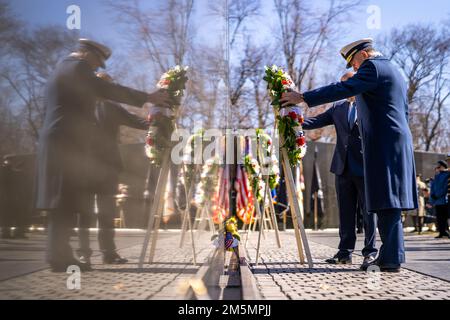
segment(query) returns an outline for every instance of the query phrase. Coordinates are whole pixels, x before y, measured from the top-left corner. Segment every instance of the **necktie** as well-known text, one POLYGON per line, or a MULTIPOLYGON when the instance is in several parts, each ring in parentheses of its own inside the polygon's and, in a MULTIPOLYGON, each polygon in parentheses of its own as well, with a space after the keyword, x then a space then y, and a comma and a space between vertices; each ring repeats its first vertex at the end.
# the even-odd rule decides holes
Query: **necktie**
POLYGON ((356 107, 354 103, 351 103, 349 110, 348 120, 349 122, 349 127, 352 129, 356 121, 356 107))

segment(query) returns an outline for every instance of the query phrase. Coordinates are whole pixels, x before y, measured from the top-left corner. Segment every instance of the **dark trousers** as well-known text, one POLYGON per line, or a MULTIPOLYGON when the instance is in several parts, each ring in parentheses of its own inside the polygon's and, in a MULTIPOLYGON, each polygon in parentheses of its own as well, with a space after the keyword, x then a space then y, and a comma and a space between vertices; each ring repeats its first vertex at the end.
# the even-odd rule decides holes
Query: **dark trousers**
MULTIPOLYGON (((105 255, 110 255, 115 253, 116 247, 114 240, 115 233, 114 222, 116 207, 115 197, 112 195, 97 194, 96 200, 98 211, 98 227, 99 225, 98 238, 100 251, 105 255)), ((91 213, 89 214, 82 214, 79 218, 79 248, 77 251, 78 255, 89 257, 92 255, 92 250, 90 246, 89 227, 91 226, 92 220, 95 216, 91 213)))
POLYGON ((413 215, 412 217, 414 225, 415 230, 417 230, 420 234, 422 231, 423 226, 424 222, 424 217, 421 217, 417 215, 413 215))
POLYGON ((381 210, 377 212, 378 222, 378 229, 382 243, 378 257, 380 265, 387 266, 397 266, 405 262, 405 254, 403 234, 403 225, 401 219, 401 209, 389 209, 387 210, 381 210))
POLYGON ((445 236, 449 235, 448 214, 448 204, 444 204, 444 205, 435 205, 437 226, 439 233, 440 236, 445 236))
POLYGON ((75 224, 75 214, 68 211, 58 210, 54 210, 49 213, 48 222, 47 249, 46 256, 48 262, 52 265, 63 263, 73 260, 73 252, 69 242, 70 241, 71 231, 75 224))
POLYGON ((357 214, 356 223, 357 233, 363 233, 364 224, 363 213, 362 208, 361 210, 359 203, 357 209, 357 214))
POLYGON ((339 220, 340 218, 339 230, 340 242, 338 247, 341 254, 351 254, 354 250, 357 237, 356 234, 356 225, 358 202, 359 202, 363 215, 365 236, 364 247, 361 253, 365 256, 376 255, 377 251, 375 247, 376 239, 376 222, 374 213, 368 213, 365 206, 364 185, 364 178, 351 175, 346 172, 341 175, 336 175, 335 179, 336 189, 339 211, 339 220))

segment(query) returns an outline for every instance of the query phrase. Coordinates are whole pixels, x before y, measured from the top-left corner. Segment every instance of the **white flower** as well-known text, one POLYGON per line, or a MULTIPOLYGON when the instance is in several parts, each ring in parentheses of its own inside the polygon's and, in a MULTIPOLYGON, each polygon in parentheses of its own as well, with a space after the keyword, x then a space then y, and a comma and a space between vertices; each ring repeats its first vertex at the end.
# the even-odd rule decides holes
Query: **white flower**
POLYGON ((286 89, 295 89, 295 85, 292 81, 290 84, 287 84, 283 85, 283 88, 286 89))
POLYGON ((271 168, 271 175, 279 175, 280 172, 279 169, 278 165, 273 165, 271 168))
POLYGON ((307 148, 306 143, 305 145, 301 147, 300 159, 301 158, 303 158, 306 154, 307 148))
POLYGON ((277 156, 273 154, 271 157, 271 161, 274 165, 278 165, 279 162, 277 156))
POLYGON ((258 161, 256 159, 252 158, 250 162, 250 163, 257 175, 258 175, 260 171, 260 167, 258 161))
POLYGON ((279 183, 280 179, 280 175, 276 175, 275 180, 277 184, 279 183))

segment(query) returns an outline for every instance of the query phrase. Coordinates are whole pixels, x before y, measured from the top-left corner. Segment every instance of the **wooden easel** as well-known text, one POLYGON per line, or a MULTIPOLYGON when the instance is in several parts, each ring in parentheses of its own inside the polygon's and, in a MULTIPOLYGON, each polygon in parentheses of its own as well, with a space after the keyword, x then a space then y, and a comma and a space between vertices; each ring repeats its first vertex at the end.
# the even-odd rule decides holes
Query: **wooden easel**
MULTIPOLYGON (((170 165, 170 161, 171 148, 164 148, 161 163, 162 164, 155 192, 155 195, 149 216, 148 221, 147 229, 139 260, 138 267, 143 268, 144 261, 146 256, 151 236, 151 245, 149 253, 149 263, 152 263, 154 256, 158 238, 158 233, 164 208, 164 195, 168 180, 170 165)), ((196 254, 194 241, 191 227, 191 236, 193 255, 193 263, 196 264, 196 254)), ((184 213, 188 212, 186 209, 184 213)), ((189 207, 187 204, 187 210, 189 207)), ((188 220, 190 224, 190 219, 188 219, 188 220)))
MULTIPOLYGON (((313 263, 311 254, 306 233, 303 222, 303 206, 300 206, 298 200, 296 196, 297 192, 293 177, 292 171, 286 149, 284 147, 281 147, 281 152, 283 171, 286 179, 286 183, 288 194, 290 210, 292 216, 295 233, 300 261, 301 264, 304 264, 305 258, 303 252, 304 248, 309 268, 313 268, 313 263)), ((284 144, 284 140, 282 136, 280 136, 280 142, 281 146, 285 145, 284 144)))
POLYGON ((215 233, 215 227, 210 215, 208 214, 208 210, 210 210, 211 204, 210 205, 210 200, 206 200, 204 204, 201 208, 197 208, 194 223, 193 229, 198 231, 197 236, 198 238, 200 235, 200 231, 204 230, 206 227, 206 223, 207 223, 212 234, 213 236, 215 233))
MULTIPOLYGON (((257 193, 253 189, 254 204, 257 215, 254 223, 253 224, 253 231, 255 231, 257 221, 260 228, 258 236, 258 240, 256 258, 256 265, 258 265, 259 253, 261 240, 261 236, 263 236, 265 240, 265 235, 264 230, 268 230, 273 229, 275 232, 278 247, 281 248, 281 241, 278 226, 276 221, 275 212, 273 204, 272 198, 269 187, 269 176, 266 174, 265 183, 263 205, 263 212, 261 212, 260 206, 257 197, 257 193), (270 204, 266 207, 266 196, 270 200, 267 202, 270 204), (269 228, 267 225, 268 222, 269 228)), ((245 248, 251 231, 252 223, 250 222, 248 231, 246 235, 246 239, 244 245, 245 248)), ((262 157, 260 153, 258 147, 257 155, 257 159, 261 166, 262 161, 262 157)), ((244 232, 246 226, 244 224, 244 232)))
MULTIPOLYGON (((269 177, 270 176, 266 175, 265 182, 263 204, 264 209, 264 213, 261 217, 260 224, 260 228, 258 238, 258 240, 255 263, 258 265, 259 255, 261 240, 261 236, 263 233, 263 228, 269 229, 265 226, 267 211, 266 209, 269 209, 270 218, 268 219, 269 223, 271 221, 272 226, 275 232, 278 248, 281 248, 281 241, 279 233, 278 226, 276 220, 272 197, 269 188, 269 177), (268 208, 266 208, 266 196, 269 200, 269 204, 268 208)), ((258 149, 257 155, 258 161, 261 165, 263 163, 263 159, 258 149)), ((259 209, 259 204, 258 207, 259 209)))
MULTIPOLYGON (((286 185, 288 194, 289 204, 293 222, 297 246, 300 261, 301 265, 305 263, 305 253, 306 255, 307 261, 309 268, 313 268, 313 263, 307 237, 303 223, 303 206, 300 206, 296 196, 297 192, 287 152, 284 146, 284 140, 282 136, 280 136, 281 154, 283 171, 286 179, 286 185), (303 248, 305 252, 304 255, 303 248)), ((257 254, 256 261, 257 263, 259 251, 260 240, 258 240, 257 254)), ((274 109, 276 119, 278 115, 278 111, 274 109)), ((274 129, 277 130, 276 124, 274 129)))
MULTIPOLYGON (((195 178, 197 174, 198 170, 197 165, 196 167, 188 190, 185 194, 186 198, 186 207, 183 214, 183 218, 182 222, 180 242, 179 247, 182 248, 184 242, 185 234, 188 231, 185 229, 189 229, 191 241, 193 256, 193 264, 196 265, 196 252, 192 224, 190 216, 190 208, 191 198, 193 194, 195 183, 195 178)), ((186 182, 187 173, 185 165, 182 166, 184 177, 185 177, 184 181, 186 182)))

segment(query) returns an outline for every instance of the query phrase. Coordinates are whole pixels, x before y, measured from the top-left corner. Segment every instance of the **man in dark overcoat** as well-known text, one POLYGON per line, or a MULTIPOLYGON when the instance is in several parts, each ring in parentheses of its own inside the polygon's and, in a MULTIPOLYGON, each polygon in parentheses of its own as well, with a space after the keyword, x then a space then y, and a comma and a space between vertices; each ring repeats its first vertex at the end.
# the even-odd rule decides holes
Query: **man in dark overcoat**
POLYGON ((70 234, 70 228, 74 227, 76 213, 89 210, 86 195, 90 181, 91 140, 95 124, 94 110, 96 101, 101 98, 131 105, 141 107, 147 102, 161 105, 168 105, 169 99, 167 92, 160 90, 150 94, 114 84, 96 77, 95 72, 99 67, 105 67, 105 62, 111 55, 110 49, 103 45, 87 39, 79 39, 79 49, 64 59, 58 64, 47 82, 46 93, 46 105, 44 122, 40 133, 38 149, 37 188, 36 207, 49 213, 47 260, 54 271, 65 272, 68 265, 79 265, 81 269, 89 269, 73 257, 72 249, 69 244, 70 234))
MULTIPOLYGON (((126 263, 127 259, 123 258, 117 253, 114 238, 115 233, 114 224, 114 220, 116 212, 116 196, 118 193, 119 179, 119 175, 123 169, 123 164, 119 149, 119 139, 120 127, 123 126, 143 130, 148 130, 150 121, 130 112, 119 104, 106 100, 99 99, 95 109, 96 130, 92 138, 93 142, 92 185, 89 189, 91 192, 88 200, 90 204, 90 212, 80 214, 79 223, 79 248, 77 251, 80 260, 90 264, 90 259, 92 252, 90 246, 89 229, 92 221, 95 202, 97 206, 98 229, 98 237, 99 247, 103 257, 103 262, 107 264, 119 264, 126 263)), ((112 83, 113 80, 106 72, 98 72, 97 76, 112 83)))
MULTIPOLYGON (((369 212, 365 209, 364 176, 361 138, 357 122, 356 102, 354 97, 335 102, 332 107, 317 116, 306 118, 303 124, 303 129, 308 130, 320 128, 333 124, 336 130, 337 140, 330 171, 335 174, 335 183, 339 214, 339 233, 340 241, 338 246, 339 250, 334 257, 325 261, 333 264, 343 264, 352 263, 352 252, 354 251, 357 237, 356 232, 357 217, 359 209, 358 202, 363 213, 365 236, 364 246, 362 253, 366 264, 373 261, 378 251, 375 247, 376 235, 376 221, 374 213, 369 212)), ((350 72, 341 77, 341 81, 346 81, 354 75, 350 72)))
MULTIPOLYGON (((407 86, 405 81, 398 69, 386 58, 373 49, 373 39, 367 38, 352 43, 346 46, 341 50, 341 54, 347 63, 347 68, 352 66, 356 73, 353 77, 345 81, 336 83, 300 94, 296 92, 288 92, 283 94, 282 101, 283 105, 295 104, 304 102, 310 107, 347 98, 356 95, 356 101, 359 125, 362 139, 366 203, 367 211, 376 212, 378 220, 378 227, 382 244, 378 257, 372 264, 387 272, 399 272, 401 264, 405 261, 403 234, 403 228, 401 217, 401 210, 412 210, 418 207, 418 201, 412 137, 408 124, 407 86)), ((361 269, 367 270, 369 263, 361 269)))

